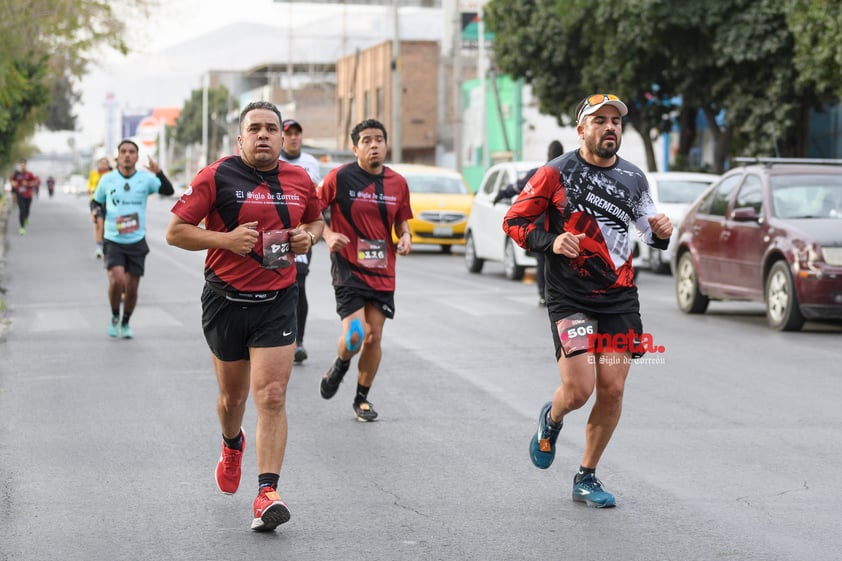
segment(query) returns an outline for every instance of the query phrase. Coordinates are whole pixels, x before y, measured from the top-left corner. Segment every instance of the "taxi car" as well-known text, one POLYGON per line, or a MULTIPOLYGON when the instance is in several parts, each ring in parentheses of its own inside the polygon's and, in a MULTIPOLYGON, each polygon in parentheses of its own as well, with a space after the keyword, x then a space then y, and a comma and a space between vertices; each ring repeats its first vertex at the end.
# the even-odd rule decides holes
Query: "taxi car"
POLYGON ((734 160, 742 165, 730 170, 693 203, 679 229, 674 261, 677 304, 682 311, 689 314, 705 313, 710 300, 751 300, 765 302, 768 327, 781 331, 798 331, 807 320, 842 320, 842 160, 825 160, 760 158, 734 160))
MULTIPOLYGON (((413 245, 440 245, 442 253, 450 253, 454 245, 464 245, 466 228, 473 198, 470 190, 462 175, 458 172, 449 168, 402 163, 386 165, 404 176, 408 184, 413 217, 408 222, 413 245)), ((393 239, 397 244, 397 239, 393 233, 393 239)))

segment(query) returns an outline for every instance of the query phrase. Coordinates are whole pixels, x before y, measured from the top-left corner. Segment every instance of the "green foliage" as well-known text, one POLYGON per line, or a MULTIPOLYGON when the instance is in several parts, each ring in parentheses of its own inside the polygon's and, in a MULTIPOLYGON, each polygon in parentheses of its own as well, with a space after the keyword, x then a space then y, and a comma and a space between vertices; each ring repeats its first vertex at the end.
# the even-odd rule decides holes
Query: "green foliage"
POLYGON ((795 38, 795 50, 794 63, 799 75, 799 84, 805 88, 815 90, 819 96, 825 99, 842 97, 842 41, 838 40, 842 32, 842 12, 838 0, 785 0, 788 25, 795 38))
MULTIPOLYGON (((216 159, 219 143, 228 132, 226 117, 230 111, 235 109, 234 102, 230 97, 228 89, 224 86, 208 89, 208 148, 207 161, 211 162, 216 159)), ((183 146, 201 143, 203 124, 203 89, 196 89, 191 92, 190 99, 186 101, 177 120, 174 139, 183 146)))
POLYGON ((125 16, 142 16, 153 6, 157 4, 157 0, 128 0, 118 5, 107 0, 0 0, 0 141, 0 167, 10 162, 24 139, 32 133, 36 125, 44 123, 52 130, 75 128, 75 117, 70 110, 80 97, 74 86, 85 73, 94 56, 95 48, 106 47, 125 54, 129 51, 123 40, 124 24, 114 11, 119 8, 125 16))
POLYGON ((15 144, 20 138, 34 129, 33 113, 49 99, 49 92, 43 84, 43 77, 46 72, 46 66, 43 57, 38 61, 34 56, 2 64, 0 68, 0 83, 9 84, 9 88, 0 88, 0 162, 8 163, 16 159, 15 144))
POLYGON ((722 171, 727 156, 777 154, 791 156, 804 155, 805 106, 815 105, 820 96, 842 91, 842 44, 838 40, 842 16, 836 0, 630 0, 606 3, 581 0, 532 0, 513 5, 506 0, 490 0, 485 9, 487 27, 496 33, 493 50, 499 69, 531 84, 544 112, 556 116, 560 123, 572 121, 574 107, 583 96, 595 92, 614 92, 629 104, 629 120, 648 146, 669 109, 662 100, 680 95, 685 109, 698 106, 706 116, 715 141, 715 171, 722 171), (718 118, 725 109, 725 123, 718 118))

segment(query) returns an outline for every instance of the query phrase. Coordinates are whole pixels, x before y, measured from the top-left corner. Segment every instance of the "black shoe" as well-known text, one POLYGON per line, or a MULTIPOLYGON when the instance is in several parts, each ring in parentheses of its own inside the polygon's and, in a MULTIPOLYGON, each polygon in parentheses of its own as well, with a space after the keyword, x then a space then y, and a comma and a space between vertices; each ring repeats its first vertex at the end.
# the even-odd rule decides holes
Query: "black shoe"
POLYGON ((377 412, 373 408, 372 404, 367 401, 362 401, 358 402, 354 401, 353 407, 357 420, 361 422, 368 422, 376 420, 378 416, 377 412))
POLYGON ((306 351, 302 346, 298 346, 295 351, 294 358, 294 362, 298 363, 302 362, 308 358, 306 351))
POLYGON ((320 390, 321 396, 325 399, 329 399, 333 397, 337 391, 340 384, 350 365, 350 361, 344 362, 337 358, 335 362, 322 377, 320 385, 320 390))

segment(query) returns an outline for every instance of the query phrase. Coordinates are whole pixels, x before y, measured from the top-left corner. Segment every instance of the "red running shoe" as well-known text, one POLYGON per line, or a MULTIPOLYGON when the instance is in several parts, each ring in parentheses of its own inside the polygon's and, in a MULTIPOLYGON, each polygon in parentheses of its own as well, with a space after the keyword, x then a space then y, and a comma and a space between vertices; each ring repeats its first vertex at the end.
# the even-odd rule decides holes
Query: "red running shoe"
POLYGON ((241 478, 241 468, 243 453, 245 451, 246 441, 244 433, 241 428, 242 442, 241 450, 236 450, 229 448, 223 443, 221 455, 216 467, 215 476, 216 482, 220 491, 225 494, 234 494, 238 489, 241 478))
POLYGON ((254 502, 254 518, 251 527, 254 531, 263 532, 273 531, 277 526, 287 522, 290 518, 290 512, 286 504, 281 500, 279 495, 274 488, 268 486, 261 488, 254 502))

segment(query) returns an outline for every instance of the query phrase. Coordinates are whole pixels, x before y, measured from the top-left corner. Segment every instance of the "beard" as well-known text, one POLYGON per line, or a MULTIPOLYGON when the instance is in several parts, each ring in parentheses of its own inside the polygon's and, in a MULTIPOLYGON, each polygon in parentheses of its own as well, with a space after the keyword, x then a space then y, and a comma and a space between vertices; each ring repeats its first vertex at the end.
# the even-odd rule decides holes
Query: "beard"
POLYGON ((620 147, 621 143, 619 137, 613 135, 613 146, 605 146, 603 143, 605 137, 603 137, 598 140, 592 140, 587 142, 589 151, 603 159, 609 159, 616 155, 620 147))

